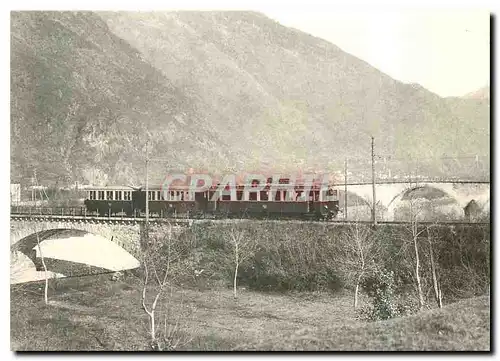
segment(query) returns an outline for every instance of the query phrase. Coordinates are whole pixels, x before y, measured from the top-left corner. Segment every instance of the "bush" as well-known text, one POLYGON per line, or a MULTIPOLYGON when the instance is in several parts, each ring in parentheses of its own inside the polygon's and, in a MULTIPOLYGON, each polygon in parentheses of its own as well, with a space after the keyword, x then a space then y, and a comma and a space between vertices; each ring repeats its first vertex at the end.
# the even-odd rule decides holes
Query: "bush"
MULTIPOLYGON (((327 291, 336 292, 349 285, 353 287, 352 278, 344 264, 350 259, 343 246, 349 239, 343 236, 343 226, 313 223, 305 225, 282 222, 263 222, 251 220, 239 222, 238 227, 245 231, 246 237, 252 237, 257 243, 257 250, 240 264, 238 275, 238 285, 260 291, 327 291)), ((461 298, 484 294, 489 289, 489 252, 490 236, 488 227, 478 225, 465 227, 433 226, 433 251, 439 280, 443 294, 443 301, 447 303, 461 298)), ((378 269, 393 271, 391 275, 378 275, 366 280, 365 285, 373 281, 372 297, 378 297, 378 316, 413 313, 411 293, 414 289, 413 251, 403 228, 382 225, 369 234, 376 239, 378 253, 374 261, 378 269), (383 290, 378 296, 375 292, 376 286, 383 290), (394 299, 392 307, 387 297, 394 299), (393 312, 395 306, 399 311, 393 312)), ((190 249, 188 257, 183 259, 185 269, 204 270, 200 277, 208 285, 232 285, 234 274, 234 264, 231 241, 225 236, 230 224, 215 223, 194 224, 180 235, 180 244, 190 249)), ((424 232, 419 242, 420 268, 424 294, 431 297, 432 278, 430 273, 429 246, 424 232)), ((190 279, 196 280, 190 273, 190 279)))
POLYGON ((366 278, 362 285, 363 289, 372 300, 372 306, 361 310, 361 316, 373 321, 390 319, 391 318, 401 316, 400 308, 398 305, 395 293, 396 289, 396 284, 394 278, 394 271, 384 270, 376 272, 373 276, 366 278))

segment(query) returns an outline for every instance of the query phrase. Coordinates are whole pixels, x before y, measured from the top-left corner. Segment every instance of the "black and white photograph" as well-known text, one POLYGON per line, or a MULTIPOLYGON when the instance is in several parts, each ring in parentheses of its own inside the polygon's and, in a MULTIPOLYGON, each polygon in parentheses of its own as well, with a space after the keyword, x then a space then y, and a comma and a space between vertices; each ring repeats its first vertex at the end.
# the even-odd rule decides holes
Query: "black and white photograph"
POLYGON ((491 351, 490 287, 492 264, 490 207, 491 141, 490 66, 494 17, 487 8, 338 7, 304 2, 229 6, 186 6, 177 1, 177 8, 111 9, 72 8, 43 10, 10 9, 10 51, 9 138, 10 160, 10 351, 146 351, 150 352, 245 351, 491 351))

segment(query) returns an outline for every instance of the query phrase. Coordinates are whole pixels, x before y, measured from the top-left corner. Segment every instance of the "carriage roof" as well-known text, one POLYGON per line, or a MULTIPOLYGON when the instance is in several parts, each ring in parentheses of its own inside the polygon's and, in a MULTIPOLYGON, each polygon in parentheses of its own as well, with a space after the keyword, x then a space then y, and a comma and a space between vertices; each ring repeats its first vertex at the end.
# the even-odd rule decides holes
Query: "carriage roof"
MULTIPOLYGON (((132 186, 116 185, 108 185, 104 186, 94 186, 86 187, 85 190, 96 191, 145 191, 146 188, 145 185, 132 186)), ((291 184, 283 183, 266 183, 265 189, 271 188, 287 190, 285 189, 289 188, 295 189, 300 188, 304 185, 300 183, 291 184)), ((168 186, 168 191, 189 191, 192 189, 190 185, 186 183, 181 184, 172 184, 168 186)), ((161 184, 151 184, 147 186, 149 191, 163 191, 165 187, 161 184)), ((252 187, 252 183, 238 183, 235 188, 240 191, 246 187, 252 187)), ((313 189, 320 189, 321 184, 317 183, 313 183, 313 189)), ((210 188, 210 190, 216 190, 219 184, 213 184, 210 188)), ((334 185, 328 184, 327 188, 331 188, 334 185)))
POLYGON ((133 190, 131 191, 135 190, 135 187, 131 186, 115 185, 107 185, 105 186, 91 186, 85 187, 85 190, 96 191, 102 191, 121 190, 126 190, 128 191, 133 190))

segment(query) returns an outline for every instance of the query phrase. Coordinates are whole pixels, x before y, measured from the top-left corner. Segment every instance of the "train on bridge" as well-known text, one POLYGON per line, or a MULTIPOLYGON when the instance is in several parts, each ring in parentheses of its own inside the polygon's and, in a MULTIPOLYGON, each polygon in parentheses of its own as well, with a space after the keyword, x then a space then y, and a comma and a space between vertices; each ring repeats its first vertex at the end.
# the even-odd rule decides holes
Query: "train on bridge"
MULTIPOLYGON (((222 189, 217 184, 205 189, 194 188, 189 186, 189 180, 182 184, 170 185, 167 190, 160 185, 153 185, 148 187, 148 212, 150 217, 167 218, 171 217, 214 218, 256 218, 277 219, 281 218, 296 219, 335 219, 339 212, 339 193, 332 185, 323 186, 317 183, 306 189, 305 184, 290 183, 288 178, 280 178, 277 183, 272 183, 272 178, 268 178, 266 184, 260 187, 257 182, 247 186, 243 184, 235 185, 232 189, 228 186, 222 189)), ((117 216, 140 217, 146 214, 146 187, 112 186, 102 187, 88 188, 84 202, 87 214, 111 217, 117 216)))

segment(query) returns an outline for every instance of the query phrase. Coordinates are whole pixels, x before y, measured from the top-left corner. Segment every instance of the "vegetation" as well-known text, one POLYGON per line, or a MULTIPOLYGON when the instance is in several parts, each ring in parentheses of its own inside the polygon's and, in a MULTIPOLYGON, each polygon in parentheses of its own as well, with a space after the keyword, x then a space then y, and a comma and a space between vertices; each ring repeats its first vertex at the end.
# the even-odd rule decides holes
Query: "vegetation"
POLYGON ((50 292, 50 304, 44 304, 43 291, 39 283, 11 286, 11 308, 13 349, 66 350, 70 349, 145 350, 229 350, 233 349, 284 350, 404 350, 438 350, 489 350, 489 229, 483 225, 422 227, 417 224, 412 228, 381 226, 375 228, 360 225, 346 226, 312 223, 307 226, 291 222, 233 220, 227 223, 195 224, 190 228, 175 232, 168 226, 151 230, 142 247, 141 268, 127 273, 123 279, 107 276, 87 277, 54 280, 46 284, 50 292), (415 267, 418 253, 418 281, 415 267), (359 247, 346 247, 348 242, 359 247), (458 317, 457 312, 468 312, 458 317))
POLYGON ((185 251, 185 245, 178 242, 177 238, 173 237, 172 226, 168 224, 165 237, 146 237, 140 257, 142 267, 140 272, 143 282, 141 300, 143 309, 149 319, 150 348, 157 351, 174 350, 186 342, 178 333, 179 316, 171 307, 174 287, 178 286, 178 278, 186 272, 181 259, 185 251), (175 321, 172 326, 172 320, 175 321))
MULTIPOLYGON (((231 290, 224 289, 199 291, 187 288, 182 292, 176 289, 168 305, 175 313, 172 324, 178 319, 178 335, 188 342, 176 350, 214 351, 237 350, 408 350, 490 350, 490 315, 488 297, 477 297, 413 316, 384 321, 366 323, 358 320, 352 306, 352 294, 296 293, 279 294, 244 291, 235 303, 231 290)), ((142 282, 131 275, 114 283, 108 275, 57 280, 51 291, 52 304, 46 307, 38 282, 11 287, 11 349, 16 350, 91 350, 95 351, 112 350, 149 350, 148 322, 140 303, 142 282)))
MULTIPOLYGON (((256 252, 239 265, 238 285, 261 291, 325 291, 334 292, 345 288, 355 290, 352 265, 355 249, 350 251, 346 244, 353 244, 352 231, 349 227, 310 223, 307 227, 293 222, 275 222, 237 221, 238 228, 250 239, 257 240, 256 252)), ((426 304, 431 303, 434 288, 428 235, 433 238, 432 246, 434 269, 438 270, 443 304, 485 293, 489 286, 489 227, 484 225, 468 225, 442 226, 435 225, 428 230, 426 226, 419 226, 418 232, 422 232, 416 239, 419 251, 419 274, 423 296, 426 304)), ((410 229, 404 227, 378 226, 375 230, 365 224, 359 231, 367 233, 367 239, 375 245, 369 255, 370 260, 366 268, 366 277, 384 269, 393 270, 398 292, 413 290, 418 294, 415 282, 415 243, 410 229)), ((228 287, 233 285, 234 263, 220 262, 220 260, 230 258, 233 251, 230 241, 222 236, 234 228, 234 224, 195 224, 179 236, 193 248, 190 258, 193 268, 204 269, 202 278, 212 285, 220 281, 228 287)))
POLYGON ((490 351, 490 306, 488 297, 484 296, 458 302, 440 309, 423 312, 417 315, 369 323, 347 323, 340 327, 330 327, 326 329, 311 327, 305 327, 289 336, 278 339, 266 340, 257 346, 247 345, 241 349, 292 350, 326 350, 349 351, 490 351))

